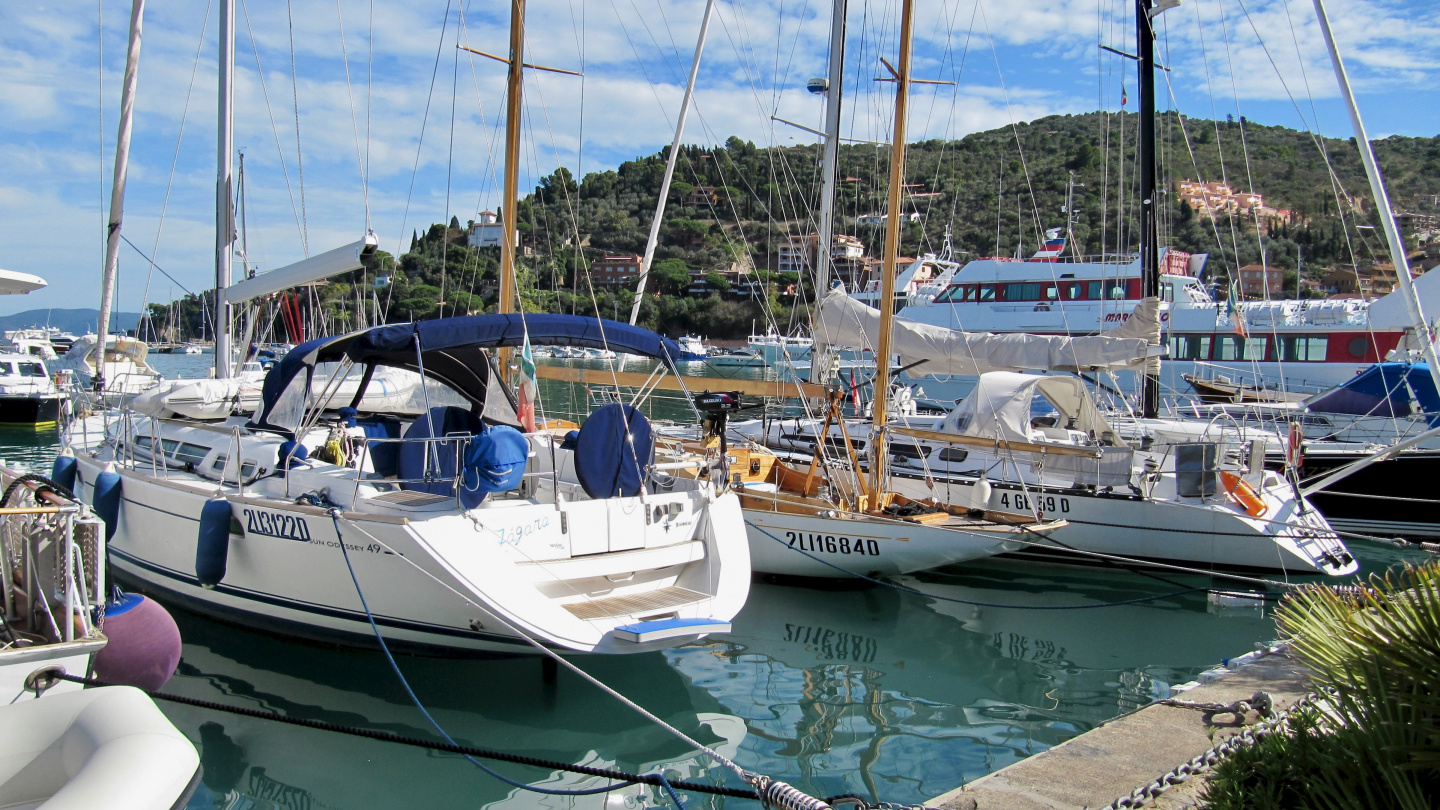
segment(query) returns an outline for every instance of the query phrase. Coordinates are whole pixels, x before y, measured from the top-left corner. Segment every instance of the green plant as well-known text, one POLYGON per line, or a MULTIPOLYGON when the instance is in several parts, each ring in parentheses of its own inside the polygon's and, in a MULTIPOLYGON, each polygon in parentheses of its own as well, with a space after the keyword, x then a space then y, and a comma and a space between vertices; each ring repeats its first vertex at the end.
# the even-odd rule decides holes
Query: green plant
POLYGON ((1434 807, 1440 799, 1440 654, 1440 565, 1431 563, 1373 580, 1358 596, 1342 595, 1322 586, 1310 586, 1290 596, 1275 614, 1281 631, 1292 639, 1295 655, 1313 671, 1312 680, 1322 699, 1321 709, 1297 713, 1289 735, 1273 735, 1263 743, 1224 762, 1212 780, 1205 797, 1213 808, 1392 808, 1412 810, 1434 807))

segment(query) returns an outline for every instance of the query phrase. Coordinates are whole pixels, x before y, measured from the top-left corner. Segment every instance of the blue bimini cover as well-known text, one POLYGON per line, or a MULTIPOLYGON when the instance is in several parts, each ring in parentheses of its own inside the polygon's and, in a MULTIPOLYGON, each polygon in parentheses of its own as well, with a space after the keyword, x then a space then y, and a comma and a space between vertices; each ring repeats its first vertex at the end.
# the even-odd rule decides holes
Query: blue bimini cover
POLYGON ((1336 388, 1314 396, 1304 404, 1311 413, 1329 413, 1396 418, 1406 417, 1415 412, 1426 413, 1432 426, 1440 417, 1440 398, 1430 377, 1428 364, 1394 363, 1377 363, 1336 388))
POLYGON ((522 481, 529 455, 529 445, 524 435, 513 427, 502 425, 486 426, 482 432, 471 439, 464 453, 464 467, 461 484, 464 491, 483 494, 515 490, 522 481))
POLYGON ((580 430, 575 449, 575 470, 580 483, 588 495, 593 498, 633 497, 639 494, 648 470, 653 450, 653 435, 648 421, 634 406, 611 403, 590 414, 580 430))

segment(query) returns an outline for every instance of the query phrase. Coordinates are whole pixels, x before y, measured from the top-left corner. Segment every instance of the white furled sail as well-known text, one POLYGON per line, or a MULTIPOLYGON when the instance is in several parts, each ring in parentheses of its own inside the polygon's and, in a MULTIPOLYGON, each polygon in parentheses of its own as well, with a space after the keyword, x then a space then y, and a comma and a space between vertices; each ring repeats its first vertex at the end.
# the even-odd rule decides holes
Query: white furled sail
POLYGON ((226 302, 236 304, 261 296, 302 285, 361 268, 363 257, 374 253, 378 245, 378 237, 372 231, 362 239, 356 242, 256 276, 227 287, 226 302))
MULTIPOLYGON (((896 320, 893 329, 891 352, 899 356, 902 367, 923 362, 915 372, 924 375, 977 375, 992 371, 1098 370, 1140 367, 1147 361, 1152 340, 1158 343, 1159 299, 1143 299, 1128 321, 1105 335, 1077 337, 1025 334, 971 333, 932 325, 896 320)), ((816 344, 870 349, 878 344, 880 312, 848 296, 839 285, 821 298, 815 323, 816 344)))

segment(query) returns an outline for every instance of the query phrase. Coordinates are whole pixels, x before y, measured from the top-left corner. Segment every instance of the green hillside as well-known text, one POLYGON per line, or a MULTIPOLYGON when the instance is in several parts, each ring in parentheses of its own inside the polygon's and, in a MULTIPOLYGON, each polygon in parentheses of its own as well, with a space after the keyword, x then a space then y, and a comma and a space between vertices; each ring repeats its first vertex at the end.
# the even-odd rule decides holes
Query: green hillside
MULTIPOLYGON (((1378 230, 1355 227, 1373 214, 1369 190, 1352 142, 1243 121, 1186 120, 1170 113, 1159 121, 1163 243, 1192 253, 1209 253, 1208 279, 1222 284, 1236 267, 1264 260, 1288 273, 1289 290, 1301 251, 1307 276, 1382 259, 1386 252, 1378 230), (1290 217, 1257 223, 1249 217, 1211 219, 1182 204, 1175 193, 1181 181, 1223 181, 1236 191, 1262 194, 1266 207, 1290 211, 1290 217)), ((1134 150, 1137 116, 1095 113, 1045 118, 948 141, 915 142, 908 150, 905 209, 922 217, 902 230, 902 256, 939 249, 947 227, 960 257, 1033 253, 1043 229, 1065 226, 1063 207, 1072 172, 1076 181, 1073 229, 1081 254, 1124 253, 1136 250, 1134 150)), ((661 294, 642 305, 642 324, 671 334, 692 330, 714 337, 741 337, 769 314, 784 327, 803 319, 812 293, 804 284, 793 299, 778 294, 791 279, 776 274, 778 246, 791 235, 814 232, 820 154, 817 146, 761 148, 732 136, 722 147, 684 146, 670 194, 650 290, 661 294), (733 295, 684 296, 688 273, 730 268, 751 265, 773 290, 767 301, 745 300, 733 295), (714 188, 716 201, 694 204, 696 188, 714 188)), ((523 251, 519 283, 526 310, 627 316, 633 293, 592 291, 586 269, 605 253, 642 253, 664 169, 664 152, 575 180, 563 167, 542 181, 518 206, 523 251)), ((332 283, 317 296, 323 319, 333 331, 352 324, 354 285, 388 274, 394 283, 378 292, 380 306, 393 321, 494 309, 499 249, 468 249, 459 217, 416 236, 398 263, 385 254, 364 274, 332 283)), ((857 216, 882 211, 889 170, 888 150, 869 145, 842 146, 837 230, 863 240, 867 256, 880 256, 880 228, 855 225, 857 216)), ((1440 138, 1391 137, 1375 144, 1396 208, 1425 210, 1425 196, 1440 194, 1440 138)), ((166 307, 151 306, 162 323, 166 307)))

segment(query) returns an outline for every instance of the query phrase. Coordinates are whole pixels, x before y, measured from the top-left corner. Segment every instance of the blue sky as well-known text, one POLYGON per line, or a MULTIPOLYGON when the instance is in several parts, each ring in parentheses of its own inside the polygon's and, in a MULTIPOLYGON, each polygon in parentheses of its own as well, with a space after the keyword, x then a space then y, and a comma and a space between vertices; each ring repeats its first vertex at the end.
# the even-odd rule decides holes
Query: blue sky
MULTIPOLYGON (((251 0, 237 9, 236 146, 246 152, 249 253, 263 271, 357 239, 368 224, 394 252, 414 230, 456 214, 462 221, 497 203, 505 66, 455 50, 458 42, 502 56, 507 50, 508 3, 360 0, 251 0)), ((51 287, 28 296, 0 298, 0 315, 35 308, 96 307, 129 3, 0 6, 0 267, 42 275, 51 287)), ((584 78, 538 73, 528 75, 521 189, 562 165, 581 172, 609 168, 670 142, 704 0, 530 0, 527 61, 585 72, 584 78)), ((1133 7, 1120 0, 917 0, 915 76, 957 81, 957 86, 920 89, 912 109, 911 138, 954 137, 1046 115, 1119 108, 1122 78, 1136 107, 1133 65, 1098 50, 1101 43, 1133 51, 1133 7)), ((149 0, 123 233, 177 280, 172 283, 127 246, 122 250, 118 307, 126 311, 213 286, 213 213, 217 11, 196 0, 149 0)), ((1309 0, 1187 0, 1160 17, 1161 56, 1172 68, 1164 104, 1196 117, 1233 115, 1345 137, 1351 134, 1309 0)), ((805 91, 807 79, 826 73, 830 4, 825 0, 719 1, 686 142, 717 143, 734 134, 763 145, 813 142, 813 136, 769 120, 772 115, 819 127, 824 100, 805 91)), ((1439 134, 1440 6, 1428 0, 1332 0, 1327 5, 1372 136, 1439 134)), ((896 47, 899 0, 851 1, 846 66, 846 135, 882 141, 888 137, 891 100, 874 80, 896 47)))

